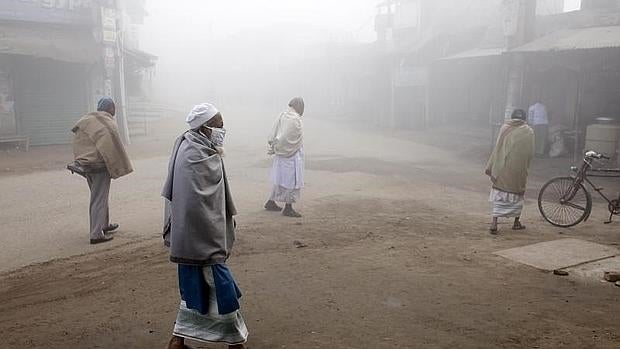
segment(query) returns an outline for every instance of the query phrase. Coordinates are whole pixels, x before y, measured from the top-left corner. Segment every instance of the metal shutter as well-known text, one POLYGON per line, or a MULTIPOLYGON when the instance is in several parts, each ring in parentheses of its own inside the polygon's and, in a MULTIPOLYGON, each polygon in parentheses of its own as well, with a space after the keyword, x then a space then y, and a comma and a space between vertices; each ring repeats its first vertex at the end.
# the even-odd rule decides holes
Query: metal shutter
POLYGON ((88 111, 87 92, 87 76, 85 67, 78 64, 66 63, 45 59, 37 59, 26 57, 20 57, 14 61, 15 68, 14 81, 15 88, 16 110, 20 134, 29 136, 32 145, 66 144, 71 142, 72 134, 70 130, 77 120, 88 111))

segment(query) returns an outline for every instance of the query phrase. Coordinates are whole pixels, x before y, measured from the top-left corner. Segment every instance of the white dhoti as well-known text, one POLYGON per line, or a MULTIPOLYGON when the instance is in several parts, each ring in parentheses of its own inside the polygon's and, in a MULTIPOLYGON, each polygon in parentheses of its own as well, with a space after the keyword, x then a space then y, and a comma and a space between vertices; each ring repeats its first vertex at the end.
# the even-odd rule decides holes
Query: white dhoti
POLYGON ((521 216, 524 205, 524 195, 515 194, 503 191, 493 188, 490 194, 489 201, 493 203, 492 216, 495 217, 515 218, 521 216))
POLYGON ((301 190, 304 186, 304 154, 302 148, 292 156, 288 158, 276 155, 274 158, 271 173, 271 178, 274 186, 269 200, 291 204, 297 202, 300 197, 301 190))
POLYGON ((212 343, 225 343, 231 345, 245 343, 248 336, 248 330, 239 310, 223 315, 219 314, 216 290, 212 271, 210 267, 205 267, 203 270, 205 281, 209 290, 209 309, 207 314, 201 314, 198 310, 189 309, 184 301, 181 302, 174 329, 173 335, 201 342, 212 343))

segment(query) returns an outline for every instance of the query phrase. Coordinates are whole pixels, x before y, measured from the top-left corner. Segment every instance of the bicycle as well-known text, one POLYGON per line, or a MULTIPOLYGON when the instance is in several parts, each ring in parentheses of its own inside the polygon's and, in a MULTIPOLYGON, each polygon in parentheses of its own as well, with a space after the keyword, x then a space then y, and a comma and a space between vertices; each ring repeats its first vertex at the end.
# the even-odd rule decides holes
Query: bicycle
POLYGON ((608 209, 610 213, 609 220, 604 224, 611 224, 614 215, 620 215, 620 192, 617 199, 612 199, 606 196, 603 192, 604 188, 596 186, 588 177, 589 175, 593 177, 620 177, 620 169, 595 169, 593 166, 593 160, 610 160, 610 158, 594 151, 587 151, 585 155, 580 169, 574 166, 570 169, 576 173, 576 175, 567 177, 557 177, 550 180, 544 184, 539 193, 538 200, 539 211, 545 220, 555 226, 560 227, 571 227, 589 219, 592 209, 592 197, 590 193, 586 188, 585 183, 589 184, 608 204, 608 209), (603 175, 591 174, 593 173, 602 173, 603 175))

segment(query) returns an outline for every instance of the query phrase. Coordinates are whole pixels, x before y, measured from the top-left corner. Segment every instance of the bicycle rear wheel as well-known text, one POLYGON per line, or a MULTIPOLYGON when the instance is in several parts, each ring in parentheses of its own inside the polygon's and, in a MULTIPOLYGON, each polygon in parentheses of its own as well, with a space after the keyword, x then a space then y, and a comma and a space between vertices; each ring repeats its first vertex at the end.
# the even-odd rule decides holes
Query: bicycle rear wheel
POLYGON ((592 199, 590 194, 582 184, 576 184, 574 178, 568 177, 558 177, 550 180, 541 188, 538 199, 538 204, 539 210, 544 219, 555 226, 562 227, 571 227, 580 223, 590 215, 592 207, 592 199))

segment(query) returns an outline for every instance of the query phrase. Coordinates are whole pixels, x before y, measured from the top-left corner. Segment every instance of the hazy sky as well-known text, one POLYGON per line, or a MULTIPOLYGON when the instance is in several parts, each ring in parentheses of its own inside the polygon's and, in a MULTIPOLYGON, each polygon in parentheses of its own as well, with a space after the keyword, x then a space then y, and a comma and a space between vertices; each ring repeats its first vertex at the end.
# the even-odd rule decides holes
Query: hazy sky
MULTIPOLYGON (((141 48, 158 56, 157 72, 153 88, 153 98, 165 99, 182 104, 220 92, 224 83, 235 86, 245 85, 246 78, 255 83, 258 78, 255 73, 272 69, 274 64, 284 66, 294 64, 293 56, 303 56, 325 42, 345 42, 349 41, 370 42, 375 39, 374 22, 377 0, 153 0, 147 0, 148 17, 141 29, 141 48), (218 76, 226 78, 214 81, 218 76)), ((271 76, 270 80, 275 81, 283 76, 271 76)), ((300 63, 299 69, 305 69, 300 63)))
MULTIPOLYGON (((181 0, 177 1, 161 0, 148 0, 149 16, 146 21, 145 30, 159 33, 168 30, 171 36, 176 32, 184 33, 189 31, 203 35, 208 39, 225 39, 240 32, 246 32, 251 29, 277 26, 286 23, 295 23, 297 28, 303 27, 318 30, 329 31, 332 35, 331 39, 339 40, 349 38, 361 41, 372 41, 374 37, 374 17, 377 0, 181 0)), ((147 40, 156 38, 149 36, 147 40)))

